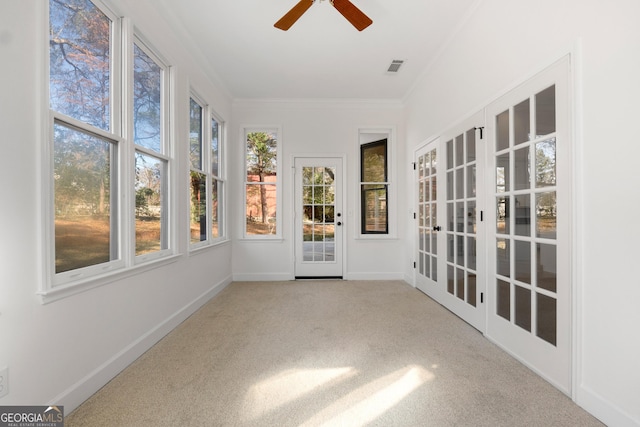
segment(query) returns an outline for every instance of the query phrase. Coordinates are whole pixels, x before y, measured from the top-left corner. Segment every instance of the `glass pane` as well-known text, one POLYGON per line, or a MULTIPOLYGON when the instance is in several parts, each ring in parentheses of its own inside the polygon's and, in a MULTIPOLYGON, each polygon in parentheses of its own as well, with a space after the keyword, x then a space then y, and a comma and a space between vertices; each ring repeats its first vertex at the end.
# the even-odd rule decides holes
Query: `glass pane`
POLYGON ((556 139, 552 138, 536 144, 536 173, 536 186, 537 188, 556 185, 556 139))
POLYGON ((502 234, 510 234, 510 196, 504 196, 502 197, 497 197, 496 200, 496 229, 497 233, 502 234))
POLYGON ((467 225, 466 229, 467 233, 476 234, 476 205, 475 201, 468 201, 467 204, 466 225, 467 225))
POLYGON ((324 171, 324 180, 323 182, 325 186, 333 186, 335 179, 335 168, 325 167, 323 173, 324 171))
POLYGON ((429 167, 429 153, 426 154, 421 156, 419 156, 418 163, 418 167, 419 177, 420 179, 424 177, 429 175, 428 169, 429 167))
POLYGON ((211 229, 213 238, 220 237, 221 235, 222 227, 220 211, 220 206, 219 201, 222 194, 221 190, 222 184, 217 181, 216 179, 212 179, 211 207, 212 217, 211 229))
POLYGON ((312 184, 313 180, 313 168, 311 167, 303 167, 302 172, 303 183, 304 185, 308 185, 312 184))
POLYGON ((537 310, 536 332, 537 336, 555 346, 556 344, 556 320, 557 316, 556 299, 550 297, 542 294, 536 294, 537 300, 536 302, 537 310))
POLYGON ((151 156, 136 152, 135 159, 135 212, 136 256, 165 249, 167 244, 163 244, 163 219, 164 215, 163 208, 163 191, 166 162, 151 156))
POLYGON ((467 303, 475 307, 476 305, 476 287, 477 289, 476 282, 476 273, 467 273, 467 300, 466 298, 467 303))
POLYGON ((465 300, 465 288, 464 279, 465 277, 464 270, 458 268, 457 270, 456 277, 456 296, 460 299, 465 300))
POLYGON ((514 184, 515 190, 528 189, 531 187, 531 181, 530 176, 531 172, 530 153, 529 147, 525 147, 514 151, 514 178, 515 182, 514 184))
POLYGON ((116 225, 114 217, 112 223, 111 206, 112 195, 117 200, 116 194, 111 194, 112 189, 118 189, 114 171, 111 167, 116 148, 107 140, 54 123, 54 172, 55 248, 55 268, 57 273, 107 262, 117 258, 115 251, 118 242, 112 242, 113 229, 116 225))
POLYGON ((530 135, 531 131, 530 126, 530 104, 529 99, 527 99, 514 107, 514 144, 516 145, 530 140, 530 135))
POLYGON ((477 259, 476 238, 474 237, 467 237, 467 267, 472 270, 476 270, 477 263, 477 259))
POLYGON ((324 207, 324 222, 327 223, 334 223, 335 219, 334 208, 335 207, 331 205, 327 205, 325 206, 324 207))
POLYGON ((472 162, 476 160, 476 130, 473 128, 466 132, 466 162, 472 162))
POLYGON ((496 273, 506 277, 510 277, 510 255, 509 240, 505 239, 497 239, 496 254, 497 262, 496 269, 496 273))
MULTIPOLYGON (((277 170, 277 135, 273 133, 262 131, 257 132, 248 132, 246 135, 246 158, 247 182, 275 182, 277 170)), ((312 182, 319 183, 316 176, 312 174, 312 182)), ((320 176, 320 184, 323 177, 320 176)))
POLYGON ((447 290, 450 294, 454 294, 455 288, 455 270, 453 266, 449 265, 447 267, 447 290))
POLYGON ((454 261, 454 255, 455 251, 454 244, 454 235, 452 234, 447 234, 447 261, 453 263, 454 261))
POLYGON ((462 199, 465 197, 464 194, 464 168, 461 168, 456 170, 456 196, 455 194, 456 199, 462 199))
POLYGON ((556 192, 545 192, 536 194, 536 236, 544 238, 555 239, 557 232, 556 205, 556 192))
POLYGON ((303 204, 312 204, 314 199, 313 198, 313 194, 314 194, 313 190, 313 186, 308 185, 304 185, 302 190, 303 194, 303 204))
POLYGON ((515 324, 528 331, 531 331, 531 291, 528 289, 519 286, 515 286, 515 324))
POLYGON ((435 175, 431 177, 431 200, 438 200, 438 179, 435 175))
POLYGON ((218 122, 214 119, 212 119, 211 122, 211 171, 214 176, 220 176, 219 165, 219 126, 218 122))
POLYGON ((507 152, 506 154, 500 155, 496 157, 496 192, 500 193, 510 191, 510 176, 509 159, 509 155, 507 152))
POLYGON ((456 229, 455 231, 459 233, 463 233, 464 231, 466 219, 465 217, 464 202, 456 202, 456 229))
POLYGON ((82 1, 80 5, 69 5, 64 2, 50 1, 50 29, 49 33, 50 77, 50 105, 52 109, 106 131, 110 131, 111 105, 110 93, 111 87, 111 20, 89 1, 82 1))
POLYGON ((456 236, 456 248, 457 246, 456 252, 457 250, 456 264, 462 266, 464 265, 464 253, 465 249, 464 246, 465 240, 464 236, 456 236))
POLYGON ((162 153, 161 140, 162 133, 161 130, 161 97, 162 69, 140 48, 134 43, 134 96, 133 100, 134 104, 133 114, 134 122, 134 140, 135 144, 162 153))
POLYGON ((500 151, 509 147, 509 112, 508 110, 496 116, 496 151, 500 151))
MULTIPOLYGON (((432 251, 431 251, 433 255, 437 255, 438 251, 437 249, 438 247, 437 242, 438 238, 438 234, 436 233, 432 233, 431 236, 432 236, 432 240, 431 245, 432 251)), ((434 266, 433 264, 434 271, 435 271, 437 264, 434 260, 434 266)))
POLYGON ((464 148, 464 144, 463 135, 460 135, 455 138, 455 162, 456 166, 461 166, 464 162, 464 156, 463 152, 464 148))
POLYGON ((451 140, 446 143, 447 167, 447 169, 449 169, 453 168, 454 164, 454 142, 455 141, 451 140))
POLYGON ((276 234, 276 185, 272 184, 246 184, 246 231, 247 235, 271 235, 276 234))
POLYGON ((362 182, 386 182, 387 167, 386 163, 387 151, 386 139, 382 141, 361 145, 362 165, 362 170, 361 174, 362 182))
POLYGON ((447 171, 447 200, 453 200, 454 198, 454 178, 453 171, 449 171, 448 173, 447 171))
POLYGON ((438 225, 437 208, 437 203, 433 202, 431 204, 430 202, 431 210, 431 216, 430 214, 431 222, 431 226, 435 226, 438 225))
MULTIPOLYGON (((432 267, 431 271, 432 271, 431 277, 433 281, 437 282, 438 280, 438 268, 437 257, 433 256, 435 257, 432 257, 432 262, 431 267, 432 267)), ((434 235, 434 242, 436 238, 436 235, 434 235)))
POLYGON ((447 223, 448 225, 447 230, 450 231, 455 231, 454 224, 454 213, 455 215, 454 208, 454 203, 447 203, 447 223))
POLYGON ((387 186, 369 185, 363 185, 362 198, 362 211, 363 218, 362 229, 362 233, 388 233, 387 216, 387 186))
POLYGON ((424 203, 425 201, 425 192, 429 190, 425 190, 425 187, 428 187, 428 182, 420 181, 418 185, 418 202, 420 203, 424 203))
POLYGON ((511 302, 510 299, 510 284, 507 282, 498 279, 496 283, 497 292, 496 293, 496 314, 508 320, 511 318, 510 313, 511 302))
POLYGON ((437 149, 436 151, 435 149, 431 151, 431 169, 430 173, 433 175, 436 175, 437 173, 437 149))
POLYGON ((324 206, 320 205, 321 206, 314 206, 314 222, 320 223, 324 223, 325 221, 325 217, 324 206))
POLYGON ((314 260, 314 253, 313 249, 315 244, 313 242, 309 241, 310 239, 307 240, 305 235, 305 237, 302 248, 303 252, 303 261, 309 262, 314 260))
POLYGON ((536 109, 536 133, 538 137, 552 133, 556 131, 555 108, 555 86, 552 86, 535 95, 536 109))
POLYGON ((324 261, 329 262, 335 261, 335 243, 330 242, 325 244, 325 246, 324 261))
POLYGON ((556 262, 556 245, 543 244, 539 243, 536 245, 537 271, 537 286, 552 292, 556 292, 557 287, 556 262))
POLYGON ((207 203, 206 180, 206 174, 191 171, 191 181, 190 192, 191 204, 190 227, 191 243, 207 240, 207 203))
POLYGON ((193 169, 202 170, 202 107, 197 102, 190 98, 190 156, 191 166, 193 169))
POLYGON ((468 197, 472 198, 476 196, 476 167, 475 165, 471 165, 466 168, 467 176, 467 197, 468 197))
POLYGON ((515 241, 515 279, 524 283, 531 284, 531 267, 532 263, 531 254, 531 246, 530 242, 519 241, 515 241))
POLYGON ((515 208, 516 212, 515 221, 515 234, 522 236, 531 236, 531 204, 530 202, 531 198, 529 194, 522 195, 515 195, 515 208))

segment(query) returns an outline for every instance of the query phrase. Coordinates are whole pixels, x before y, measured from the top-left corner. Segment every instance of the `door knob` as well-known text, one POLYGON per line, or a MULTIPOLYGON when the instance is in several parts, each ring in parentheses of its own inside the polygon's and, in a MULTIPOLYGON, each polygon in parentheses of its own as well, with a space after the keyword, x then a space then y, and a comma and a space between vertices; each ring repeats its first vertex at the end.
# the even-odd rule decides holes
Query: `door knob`
POLYGON ((337 225, 340 226, 342 225, 342 222, 337 222, 337 225))
POLYGON ((433 231, 441 231, 441 226, 433 226, 433 231))

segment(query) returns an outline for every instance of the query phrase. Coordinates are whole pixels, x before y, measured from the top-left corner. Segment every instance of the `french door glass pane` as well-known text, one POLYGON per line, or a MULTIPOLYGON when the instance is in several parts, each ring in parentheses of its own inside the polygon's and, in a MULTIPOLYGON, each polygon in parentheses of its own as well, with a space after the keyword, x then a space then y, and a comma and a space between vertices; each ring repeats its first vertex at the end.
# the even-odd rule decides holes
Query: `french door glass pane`
POLYGON ((527 99, 522 102, 514 107, 514 141, 515 145, 525 142, 529 141, 531 132, 530 127, 530 112, 529 99, 527 99))
POLYGON ((554 133, 556 130, 555 91, 555 85, 540 92, 535 96, 536 108, 536 133, 537 137, 554 133))

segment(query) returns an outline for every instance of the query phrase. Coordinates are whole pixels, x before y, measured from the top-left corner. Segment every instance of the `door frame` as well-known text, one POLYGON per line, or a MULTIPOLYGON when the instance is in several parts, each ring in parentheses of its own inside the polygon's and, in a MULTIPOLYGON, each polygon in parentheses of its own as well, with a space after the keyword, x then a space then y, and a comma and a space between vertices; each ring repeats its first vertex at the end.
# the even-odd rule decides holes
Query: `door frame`
MULTIPOLYGON (((298 212, 297 199, 298 184, 296 181, 296 161, 304 159, 339 159, 341 164, 339 174, 341 182, 336 183, 340 186, 340 202, 342 209, 341 241, 336 243, 336 255, 341 254, 341 272, 340 277, 344 278, 347 265, 347 252, 346 248, 347 232, 350 220, 354 220, 351 215, 347 215, 346 194, 347 187, 346 182, 346 154, 341 153, 313 154, 298 153, 291 155, 291 175, 292 189, 290 201, 293 214, 293 220, 291 223, 292 249, 292 262, 291 266, 294 278, 307 278, 307 276, 298 275, 296 269, 297 263, 296 259, 297 253, 297 233, 298 215, 302 214, 298 212)), ((328 277, 326 276, 312 276, 319 278, 328 277)), ((331 275, 332 279, 339 277, 331 275)))

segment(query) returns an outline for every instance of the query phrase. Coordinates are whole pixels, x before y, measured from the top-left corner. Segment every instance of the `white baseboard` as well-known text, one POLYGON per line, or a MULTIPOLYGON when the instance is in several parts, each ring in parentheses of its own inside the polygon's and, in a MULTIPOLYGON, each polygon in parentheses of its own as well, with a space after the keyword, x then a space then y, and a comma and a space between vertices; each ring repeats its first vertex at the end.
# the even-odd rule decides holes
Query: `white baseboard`
POLYGON ((119 352, 76 383, 51 400, 50 404, 64 405, 65 413, 69 414, 123 370, 196 311, 225 288, 232 282, 231 276, 229 276, 180 309, 172 315, 119 352))
POLYGON ((578 386, 575 401, 576 403, 608 426, 625 427, 636 427, 640 426, 640 420, 633 417, 582 384, 582 386, 578 386))
POLYGON ((383 273, 369 272, 355 272, 345 274, 344 279, 347 280, 400 280, 404 281, 405 277, 404 273, 400 272, 387 272, 383 273))
POLYGON ((296 278, 290 273, 244 273, 240 274, 233 274, 233 281, 245 281, 249 282, 254 281, 286 281, 293 280, 296 278))

